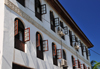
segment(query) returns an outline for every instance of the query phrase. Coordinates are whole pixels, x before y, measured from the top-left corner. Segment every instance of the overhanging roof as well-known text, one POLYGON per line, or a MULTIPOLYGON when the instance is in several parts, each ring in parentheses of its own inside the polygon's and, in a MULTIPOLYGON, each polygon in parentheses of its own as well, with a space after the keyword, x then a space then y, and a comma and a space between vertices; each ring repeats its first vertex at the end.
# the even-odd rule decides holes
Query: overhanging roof
POLYGON ((86 36, 78 26, 68 13, 60 3, 58 0, 46 0, 57 12, 66 22, 66 23, 75 33, 85 44, 87 46, 89 47, 87 48, 90 48, 94 46, 86 36))

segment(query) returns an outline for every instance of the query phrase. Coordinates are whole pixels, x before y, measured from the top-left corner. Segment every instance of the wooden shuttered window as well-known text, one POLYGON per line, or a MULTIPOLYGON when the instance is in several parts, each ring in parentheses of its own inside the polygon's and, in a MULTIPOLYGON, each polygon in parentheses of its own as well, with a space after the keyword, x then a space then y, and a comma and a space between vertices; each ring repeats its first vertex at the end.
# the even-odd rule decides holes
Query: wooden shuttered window
POLYGON ((50 18, 51 30, 53 30, 55 33, 55 25, 54 20, 54 16, 52 11, 50 11, 50 18))
POLYGON ((25 28, 22 22, 22 21, 17 18, 16 17, 14 24, 14 30, 15 44, 15 48, 22 51, 25 51, 25 42, 30 41, 30 28, 26 28, 25 30, 25 28))
POLYGON ((42 15, 41 10, 41 5, 40 0, 35 0, 35 15, 39 20, 43 20, 42 19, 41 13, 42 15))

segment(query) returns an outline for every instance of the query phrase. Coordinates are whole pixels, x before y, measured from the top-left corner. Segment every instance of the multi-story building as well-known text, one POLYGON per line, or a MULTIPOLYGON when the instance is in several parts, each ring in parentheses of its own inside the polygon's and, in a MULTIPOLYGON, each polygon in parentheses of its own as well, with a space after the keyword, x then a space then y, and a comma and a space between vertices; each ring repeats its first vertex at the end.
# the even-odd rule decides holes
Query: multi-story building
POLYGON ((0 3, 0 9, 1 7, 0 14, 0 22, 1 20, 0 27, 0 34, 1 32, 0 41, 0 69, 77 69, 91 69, 91 67, 88 49, 89 48, 93 47, 93 45, 86 36, 77 25, 71 17, 59 2, 58 0, 1 0, 0 3))

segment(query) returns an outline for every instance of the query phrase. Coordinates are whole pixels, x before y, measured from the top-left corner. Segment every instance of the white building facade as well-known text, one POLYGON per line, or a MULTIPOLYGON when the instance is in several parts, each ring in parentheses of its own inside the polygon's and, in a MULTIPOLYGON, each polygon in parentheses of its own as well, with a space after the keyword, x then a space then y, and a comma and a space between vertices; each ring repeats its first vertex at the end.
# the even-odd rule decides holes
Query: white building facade
POLYGON ((0 69, 91 69, 91 67, 88 49, 89 48, 93 47, 93 45, 81 30, 67 12, 62 6, 59 2, 58 0, 4 0, 0 1, 0 9, 1 7, 0 16, 1 14, 0 21, 1 21, 0 26, 0 30, 1 34, 0 38, 0 69))

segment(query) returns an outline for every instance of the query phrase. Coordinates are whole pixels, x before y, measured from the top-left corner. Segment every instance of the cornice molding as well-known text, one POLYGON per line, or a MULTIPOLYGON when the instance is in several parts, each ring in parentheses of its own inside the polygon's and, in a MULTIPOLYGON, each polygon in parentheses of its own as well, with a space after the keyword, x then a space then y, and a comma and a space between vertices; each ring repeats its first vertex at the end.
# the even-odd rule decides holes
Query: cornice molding
MULTIPOLYGON (((9 0, 5 0, 5 5, 15 12, 26 20, 33 25, 39 29, 46 34, 51 38, 57 42, 57 43, 61 44, 61 40, 60 40, 55 36, 52 34, 47 30, 39 24, 33 19, 29 16, 23 11, 15 5, 9 0)), ((84 59, 86 58, 84 58, 78 54, 76 54, 76 51, 72 49, 64 43, 62 41, 62 46, 68 50, 69 51, 76 56, 78 56, 78 58, 82 60, 84 62, 90 66, 91 66, 90 62, 86 60, 84 59)))

